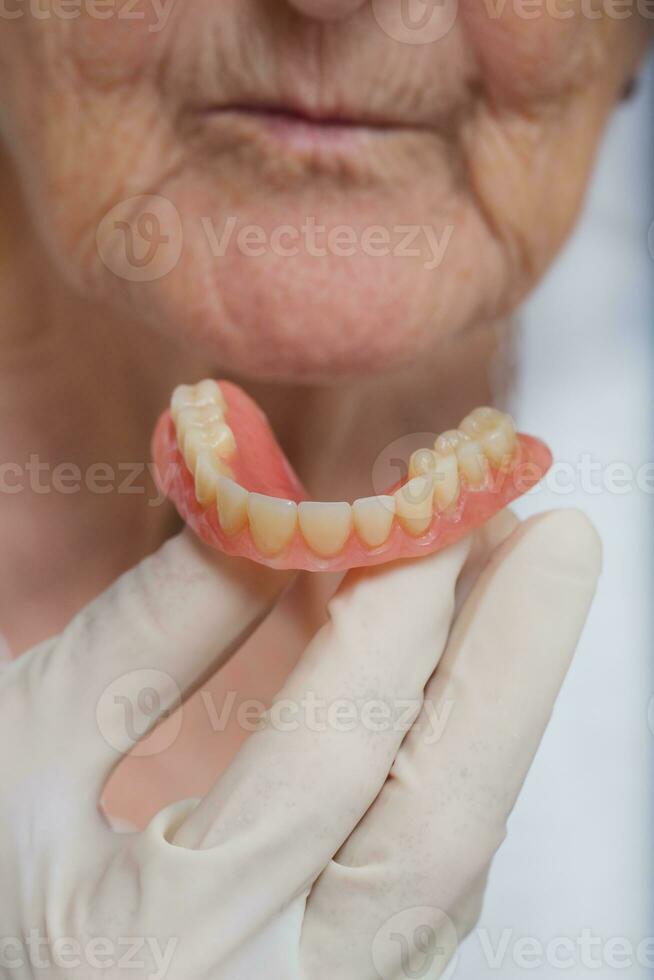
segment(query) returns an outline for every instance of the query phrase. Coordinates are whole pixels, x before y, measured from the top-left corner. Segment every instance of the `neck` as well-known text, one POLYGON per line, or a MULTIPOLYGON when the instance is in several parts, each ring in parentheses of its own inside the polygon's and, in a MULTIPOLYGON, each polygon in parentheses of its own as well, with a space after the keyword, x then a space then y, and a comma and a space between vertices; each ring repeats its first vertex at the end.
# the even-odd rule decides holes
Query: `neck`
POLYGON ((143 327, 86 301, 61 279, 35 234, 10 176, 0 168, 0 430, 0 537, 3 559, 0 565, 0 632, 15 652, 60 629, 76 611, 170 533, 172 514, 168 506, 152 506, 156 496, 149 459, 149 441, 153 425, 180 373, 198 376, 198 367, 166 341, 143 327))
POLYGON ((358 380, 336 386, 310 388, 295 386, 249 385, 251 392, 267 413, 282 444, 308 491, 317 499, 350 500, 384 491, 406 473, 398 472, 399 458, 407 459, 413 450, 424 445, 425 435, 456 427, 463 417, 476 405, 503 400, 506 396, 496 368, 509 338, 508 329, 500 325, 496 328, 481 328, 444 342, 439 347, 438 356, 429 361, 382 376, 358 380))
MULTIPOLYGON (((171 533, 176 520, 168 505, 158 501, 151 474, 149 445, 152 428, 176 383, 220 372, 145 327, 89 302, 64 282, 32 231, 16 188, 2 181, 0 206, 3 216, 0 244, 0 443, 0 537, 3 559, 0 569, 0 631, 15 652, 61 629, 73 614, 122 572, 154 549, 171 533)), ((497 332, 481 329, 443 346, 435 363, 387 376, 325 388, 246 384, 266 410, 290 458, 311 492, 321 499, 349 499, 379 491, 374 474, 393 462, 384 451, 395 439, 454 426, 473 404, 491 399, 488 367, 497 346, 497 332)))

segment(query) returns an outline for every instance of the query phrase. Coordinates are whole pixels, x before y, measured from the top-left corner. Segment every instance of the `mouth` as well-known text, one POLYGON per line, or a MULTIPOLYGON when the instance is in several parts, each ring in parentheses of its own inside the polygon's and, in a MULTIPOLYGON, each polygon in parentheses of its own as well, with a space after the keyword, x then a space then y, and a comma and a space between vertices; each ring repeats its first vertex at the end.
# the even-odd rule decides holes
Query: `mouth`
POLYGON ((517 434, 509 416, 490 408, 477 409, 463 420, 460 428, 441 435, 432 447, 416 451, 408 462, 406 479, 380 496, 333 503, 310 501, 277 442, 263 413, 242 390, 230 383, 207 380, 193 386, 180 386, 173 394, 169 411, 163 415, 154 434, 153 447, 160 487, 173 501, 182 517, 206 543, 227 554, 245 557, 276 568, 335 571, 431 554, 451 544, 488 519, 539 481, 552 463, 549 450, 535 438, 517 434))
POLYGON ((379 115, 336 108, 323 111, 300 106, 278 104, 235 103, 223 105, 211 105, 201 110, 201 116, 218 126, 240 128, 241 133, 250 133, 299 150, 345 149, 375 138, 384 138, 402 133, 422 131, 425 127, 379 115))

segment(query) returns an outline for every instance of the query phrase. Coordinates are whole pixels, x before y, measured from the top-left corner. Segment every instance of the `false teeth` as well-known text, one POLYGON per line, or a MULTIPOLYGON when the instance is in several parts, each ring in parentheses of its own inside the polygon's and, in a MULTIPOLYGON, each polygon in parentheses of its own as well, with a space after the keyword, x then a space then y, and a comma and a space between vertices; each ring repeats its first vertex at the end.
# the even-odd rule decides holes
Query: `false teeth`
POLYGON ((434 501, 439 511, 446 511, 455 505, 458 499, 460 490, 459 468, 457 458, 453 451, 438 457, 435 469, 432 474, 434 493, 434 501))
POLYGON ((352 532, 353 522, 352 507, 347 503, 327 503, 308 501, 300 504, 298 509, 300 529, 309 546, 317 555, 327 558, 332 557, 341 551, 352 532))
POLYGON ((433 516, 434 481, 431 475, 414 477, 395 493, 396 514, 401 525, 407 533, 415 537, 423 535, 431 523, 433 516))
POLYGON ((248 492, 231 479, 226 477, 220 477, 218 481, 217 494, 217 509, 220 526, 228 536, 232 536, 240 532, 247 525, 248 517, 248 492))
POLYGON ((471 412, 457 429, 448 430, 436 438, 433 446, 418 450, 411 456, 407 482, 391 496, 361 498, 353 504, 307 501, 297 505, 294 501, 249 492, 234 480, 229 461, 237 448, 234 435, 226 420, 227 404, 218 383, 208 379, 195 385, 181 385, 174 391, 171 402, 171 414, 175 423, 178 446, 194 479, 196 499, 203 508, 215 506, 219 524, 226 536, 234 536, 248 527, 254 544, 263 555, 274 557, 285 551, 299 534, 315 555, 331 559, 343 549, 354 532, 366 549, 377 549, 388 541, 396 521, 408 535, 419 537, 427 532, 436 514, 452 512, 458 502, 463 484, 470 490, 484 489, 489 479, 489 466, 499 469, 508 467, 516 455, 517 437, 512 418, 496 409, 484 407, 471 412))
POLYGON ((220 406, 216 404, 209 404, 201 406, 185 406, 178 413, 176 425, 177 429, 184 431, 194 427, 203 428, 217 422, 224 422, 224 413, 220 406))
POLYGON ((356 533, 366 546, 376 548, 381 546, 389 539, 395 515, 395 499, 391 496, 379 496, 359 499, 353 504, 353 522, 356 533))
POLYGON ((219 386, 217 382, 207 379, 195 385, 180 385, 174 390, 171 400, 171 414, 176 424, 180 412, 186 408, 196 408, 206 406, 217 406, 224 411, 225 407, 225 401, 219 386))
POLYGON ((198 455, 206 451, 212 451, 220 458, 227 458, 234 453, 236 446, 233 434, 227 425, 223 422, 213 422, 203 427, 192 427, 182 433, 182 449, 185 461, 192 472, 196 469, 198 455))
POLYGON ((291 542, 297 525, 298 513, 297 505, 294 501, 271 497, 256 493, 250 493, 248 499, 247 510, 250 526, 250 531, 255 544, 261 553, 272 557, 282 552, 291 542))
POLYGON ((197 457, 195 472, 195 492, 198 502, 205 507, 212 505, 217 499, 219 482, 222 477, 231 476, 231 472, 224 462, 212 452, 204 450, 197 457))
POLYGON ((455 449, 460 473, 468 487, 475 489, 482 487, 486 483, 487 466, 481 445, 476 439, 469 438, 455 449))
POLYGON ((437 455, 432 449, 422 448, 415 451, 410 458, 408 475, 410 479, 432 473, 436 467, 437 461, 437 455))
POLYGON ((446 455, 452 452, 456 452, 460 447, 468 441, 470 437, 466 433, 460 429, 455 429, 446 431, 436 438, 434 445, 434 450, 437 455, 446 455))
POLYGON ((461 428, 465 433, 479 442, 484 454, 490 462, 497 466, 504 466, 508 464, 515 453, 517 442, 517 437, 514 423, 510 416, 495 409, 486 407, 476 409, 461 422, 461 428))

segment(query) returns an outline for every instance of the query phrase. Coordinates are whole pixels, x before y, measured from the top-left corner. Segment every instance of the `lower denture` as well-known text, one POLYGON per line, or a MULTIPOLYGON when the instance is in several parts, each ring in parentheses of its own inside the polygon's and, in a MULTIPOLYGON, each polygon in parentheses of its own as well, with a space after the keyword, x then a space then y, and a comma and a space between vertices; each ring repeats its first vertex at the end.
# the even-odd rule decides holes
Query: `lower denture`
POLYGON ((454 543, 534 486, 547 471, 553 458, 545 445, 534 437, 516 433, 510 417, 492 408, 477 409, 464 419, 459 428, 440 435, 435 444, 413 454, 406 479, 383 495, 361 499, 352 504, 311 502, 280 447, 263 413, 242 389, 229 382, 208 380, 175 389, 170 407, 159 420, 152 441, 158 484, 174 503, 180 515, 205 542, 226 554, 248 558, 275 568, 333 571, 428 555, 454 543))

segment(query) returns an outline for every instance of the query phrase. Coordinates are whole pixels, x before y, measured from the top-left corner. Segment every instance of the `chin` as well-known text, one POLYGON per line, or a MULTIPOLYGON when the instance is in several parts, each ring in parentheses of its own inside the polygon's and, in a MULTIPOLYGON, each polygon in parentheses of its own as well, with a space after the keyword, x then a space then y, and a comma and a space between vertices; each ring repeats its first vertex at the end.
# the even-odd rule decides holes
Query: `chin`
MULTIPOLYGON (((434 353, 446 338, 478 321, 498 315, 505 294, 503 260, 474 210, 464 207, 448 210, 382 196, 364 204, 357 199, 336 200, 331 207, 310 194, 301 201, 272 195, 268 201, 249 194, 247 204, 230 206, 213 194, 201 197, 194 193, 176 198, 176 212, 184 216, 180 235, 183 245, 172 268, 150 281, 134 281, 129 266, 116 266, 124 255, 110 257, 100 274, 112 302, 124 302, 139 319, 146 319, 224 371, 244 378, 291 382, 329 383, 354 377, 388 372, 434 353), (115 266, 107 280, 107 264, 115 266)), ((170 241, 176 237, 162 212, 159 223, 170 241)), ((130 215, 131 225, 138 225, 138 216, 130 215)))
POLYGON ((219 275, 198 275, 201 267, 191 262, 187 272, 182 265, 178 281, 169 280, 159 292, 154 307, 156 324, 227 372, 245 378, 271 381, 325 383, 391 371, 433 353, 444 339, 466 327, 475 319, 467 295, 448 281, 448 272, 427 274, 417 263, 400 267, 393 259, 330 261, 320 265, 307 258, 253 261, 239 257, 225 263, 219 275))

